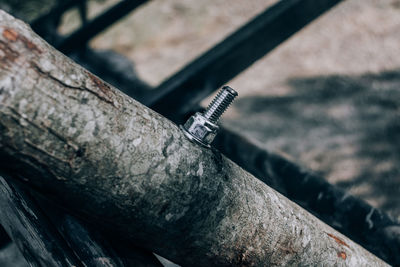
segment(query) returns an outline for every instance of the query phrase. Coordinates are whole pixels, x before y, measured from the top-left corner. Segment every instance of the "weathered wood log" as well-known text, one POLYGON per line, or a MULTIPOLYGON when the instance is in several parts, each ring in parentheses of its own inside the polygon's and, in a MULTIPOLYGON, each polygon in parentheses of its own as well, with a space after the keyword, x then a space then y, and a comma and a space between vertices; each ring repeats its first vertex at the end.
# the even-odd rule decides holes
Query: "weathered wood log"
POLYGON ((6 232, 2 226, 0 224, 0 249, 1 249, 5 246, 11 242, 11 240, 6 232))
POLYGON ((31 266, 83 266, 54 227, 48 220, 38 207, 27 202, 25 199, 31 199, 23 191, 15 188, 10 184, 0 175, 0 201, 1 205, 0 214, 0 222, 11 237, 27 261, 31 266))
POLYGON ((133 266, 154 267, 163 267, 162 261, 151 252, 150 251, 137 246, 133 245, 130 239, 124 240, 114 238, 110 238, 109 240, 112 248, 117 252, 119 257, 123 260, 125 266, 130 266, 135 267, 133 266))
POLYGON ((121 266, 137 266, 162 267, 162 265, 154 255, 150 252, 141 248, 132 246, 131 242, 125 241, 114 241, 89 225, 66 213, 62 210, 57 211, 50 203, 41 202, 46 206, 46 211, 50 212, 52 220, 61 234, 77 256, 84 266, 89 267, 106 267, 110 266, 114 267, 121 266))
POLYGON ((42 193, 86 218, 92 220, 124 237, 132 237, 139 244, 182 265, 198 266, 267 265, 358 265, 383 266, 383 262, 347 238, 321 222, 310 214, 246 172, 216 151, 200 147, 188 141, 177 126, 113 88, 75 64, 41 40, 26 25, 0 11, 0 150, 1 168, 15 177, 25 180, 42 193))
POLYGON ((122 260, 118 258, 115 252, 109 249, 108 244, 104 244, 104 240, 100 235, 100 238, 95 234, 83 226, 74 218, 69 215, 63 213, 59 214, 57 226, 63 237, 70 247, 74 248, 75 253, 84 266, 101 267, 124 266, 122 260))
POLYGON ((121 247, 120 244, 115 244, 112 247, 110 242, 100 233, 83 224, 73 217, 64 213, 60 214, 59 221, 60 230, 62 235, 68 243, 74 250, 78 257, 87 267, 91 266, 95 267, 106 266, 143 266, 162 267, 162 265, 152 253, 143 249, 131 247, 133 246, 126 242, 122 242, 127 247, 121 247), (129 253, 125 251, 129 249, 129 253))
POLYGON ((35 198, 29 194, 29 192, 18 183, 12 184, 0 176, 0 199, 2 203, 0 213, 0 223, 4 224, 16 244, 30 265, 37 266, 70 266, 73 262, 75 266, 97 267, 138 266, 162 266, 156 257, 151 253, 142 249, 134 247, 130 244, 124 241, 125 246, 130 251, 129 255, 123 250, 119 253, 121 249, 116 245, 117 251, 112 248, 106 238, 94 229, 89 229, 86 227, 75 218, 63 212, 63 210, 58 210, 49 203, 42 200, 39 205, 35 198), (46 214, 43 213, 42 207, 46 209, 46 214))

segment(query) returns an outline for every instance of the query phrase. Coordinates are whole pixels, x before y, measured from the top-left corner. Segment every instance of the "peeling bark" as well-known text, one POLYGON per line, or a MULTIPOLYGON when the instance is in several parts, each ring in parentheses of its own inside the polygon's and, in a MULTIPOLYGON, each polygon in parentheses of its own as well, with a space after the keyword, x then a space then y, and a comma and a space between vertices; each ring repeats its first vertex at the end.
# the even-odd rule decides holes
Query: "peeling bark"
POLYGON ((123 94, 89 73, 55 50, 38 37, 23 23, 0 11, 0 144, 1 168, 14 177, 25 180, 44 194, 83 217, 96 222, 123 237, 132 237, 138 245, 142 246, 183 265, 194 266, 233 266, 300 265, 322 265, 383 266, 383 262, 347 238, 323 223, 213 150, 205 149, 189 142, 176 125, 123 94))

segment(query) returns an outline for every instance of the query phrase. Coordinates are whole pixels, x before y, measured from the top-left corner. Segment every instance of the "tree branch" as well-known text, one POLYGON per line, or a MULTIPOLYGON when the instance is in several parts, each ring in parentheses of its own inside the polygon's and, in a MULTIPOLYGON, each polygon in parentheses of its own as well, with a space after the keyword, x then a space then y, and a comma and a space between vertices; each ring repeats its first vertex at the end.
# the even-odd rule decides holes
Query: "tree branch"
POLYGON ((191 266, 274 265, 384 265, 384 263, 361 247, 323 223, 215 151, 202 148, 188 141, 176 125, 113 88, 75 64, 35 35, 26 25, 0 11, 0 150, 1 168, 14 176, 25 180, 38 190, 83 217, 96 222, 123 237, 132 237, 138 244, 178 263, 191 266))

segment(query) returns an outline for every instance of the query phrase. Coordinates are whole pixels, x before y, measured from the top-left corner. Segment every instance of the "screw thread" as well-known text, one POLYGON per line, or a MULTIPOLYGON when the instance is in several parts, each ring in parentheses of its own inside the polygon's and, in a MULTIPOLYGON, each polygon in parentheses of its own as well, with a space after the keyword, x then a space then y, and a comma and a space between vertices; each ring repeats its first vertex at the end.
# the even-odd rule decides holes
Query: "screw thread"
POLYGON ((204 117, 208 119, 213 123, 217 123, 220 117, 233 101, 236 96, 238 95, 236 91, 230 87, 228 86, 224 86, 218 93, 216 97, 215 97, 207 108, 204 114, 204 117))

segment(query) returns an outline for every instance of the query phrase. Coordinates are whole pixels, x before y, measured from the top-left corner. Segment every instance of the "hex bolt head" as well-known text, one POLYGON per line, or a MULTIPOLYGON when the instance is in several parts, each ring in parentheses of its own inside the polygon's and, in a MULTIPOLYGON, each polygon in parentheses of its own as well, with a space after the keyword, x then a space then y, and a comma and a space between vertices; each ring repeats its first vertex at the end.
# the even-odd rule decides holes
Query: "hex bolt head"
POLYGON ((211 142, 213 141, 217 133, 219 128, 217 124, 220 117, 233 101, 238 94, 235 90, 228 86, 224 86, 210 104, 207 108, 204 114, 198 112, 189 118, 183 126, 181 125, 180 127, 183 131, 186 137, 193 142, 194 142, 206 147, 210 147, 211 142))

